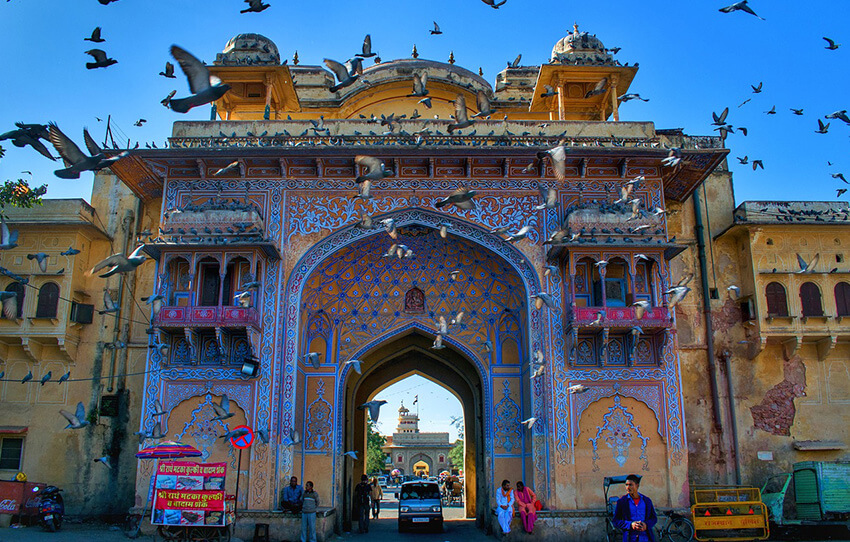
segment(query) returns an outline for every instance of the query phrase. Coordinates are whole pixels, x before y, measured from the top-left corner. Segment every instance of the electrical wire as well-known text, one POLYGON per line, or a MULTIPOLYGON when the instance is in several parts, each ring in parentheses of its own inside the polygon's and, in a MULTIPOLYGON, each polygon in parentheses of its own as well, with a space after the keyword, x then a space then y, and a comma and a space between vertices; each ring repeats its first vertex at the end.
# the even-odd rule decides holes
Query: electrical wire
MULTIPOLYGON (((103 376, 87 378, 71 378, 67 379, 63 382, 71 382, 96 381, 111 378, 108 374, 103 376)), ((151 369, 146 371, 114 375, 115 378, 120 377, 144 375, 150 373, 161 370, 159 369, 151 369)), ((17 379, 7 379, 0 379, 0 382, 13 382, 24 383, 17 379)), ((40 380, 33 379, 25 383, 34 384, 41 384, 40 380)), ((48 380, 45 384, 53 382, 59 383, 58 380, 48 380)))

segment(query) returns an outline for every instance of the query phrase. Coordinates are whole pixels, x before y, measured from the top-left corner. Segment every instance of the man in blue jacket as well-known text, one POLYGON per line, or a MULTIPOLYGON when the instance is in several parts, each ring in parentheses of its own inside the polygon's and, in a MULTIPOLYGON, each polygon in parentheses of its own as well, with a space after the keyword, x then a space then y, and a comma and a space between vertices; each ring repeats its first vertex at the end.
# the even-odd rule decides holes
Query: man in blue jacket
POLYGON ((616 527, 623 530, 623 542, 656 542, 654 528, 657 522, 657 516, 652 502, 648 497, 638 492, 641 478, 631 473, 627 478, 625 483, 628 493, 618 500, 615 508, 613 522, 616 527))

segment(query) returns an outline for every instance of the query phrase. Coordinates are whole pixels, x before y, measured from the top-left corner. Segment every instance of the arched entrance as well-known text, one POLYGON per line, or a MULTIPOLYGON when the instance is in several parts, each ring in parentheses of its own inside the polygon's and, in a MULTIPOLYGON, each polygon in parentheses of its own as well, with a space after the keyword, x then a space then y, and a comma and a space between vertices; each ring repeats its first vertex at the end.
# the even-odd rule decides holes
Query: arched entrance
MULTIPOLYGON (((468 517, 485 518, 489 501, 489 467, 485 459, 485 425, 484 384, 478 368, 454 347, 437 350, 431 348, 433 340, 414 326, 402 335, 387 341, 363 357, 362 376, 352 372, 345 376, 345 420, 343 441, 345 449, 365 449, 366 435, 366 413, 356 407, 372 399, 381 389, 412 374, 418 374, 441 384, 455 394, 462 404, 464 413, 465 455, 464 460, 466 513, 468 517)), ((365 471, 365 457, 359 456, 357 461, 346 461, 343 470, 343 487, 350 488, 343 494, 343 522, 349 521, 351 490, 365 471)), ((415 464, 424 458, 420 454, 411 458, 408 473, 416 474, 415 464)), ((390 415, 389 410, 381 415, 390 415)))
POLYGON ((356 407, 372 398, 380 389, 411 374, 419 374, 449 388, 463 404, 465 429, 466 512, 483 527, 489 520, 493 479, 505 477, 535 481, 540 496, 546 496, 547 442, 541 437, 544 425, 538 424, 533 433, 522 429, 519 421, 533 415, 542 418, 544 409, 541 381, 531 388, 528 369, 533 350, 541 346, 544 317, 528 305, 529 294, 540 290, 537 272, 515 246, 467 221, 417 208, 393 213, 399 237, 392 240, 384 230, 368 232, 349 227, 324 238, 300 259, 286 288, 286 317, 297 319, 297 328, 285 331, 283 434, 291 427, 302 431, 304 445, 280 456, 278 486, 292 473, 325 489, 337 514, 338 526, 345 527, 351 515, 351 490, 365 470, 366 413, 356 407), (443 349, 432 348, 442 318, 456 321, 443 336, 443 349), (392 244, 403 244, 414 252, 414 258, 394 258, 387 251, 392 244), (356 358, 363 364, 359 375, 346 362, 356 358), (305 359, 307 352, 319 353, 318 367, 305 359), (450 223, 448 237, 439 236, 439 224, 450 223), (358 451, 358 461, 342 455, 347 451, 358 451), (287 408, 291 408, 292 418, 286 419, 287 408))

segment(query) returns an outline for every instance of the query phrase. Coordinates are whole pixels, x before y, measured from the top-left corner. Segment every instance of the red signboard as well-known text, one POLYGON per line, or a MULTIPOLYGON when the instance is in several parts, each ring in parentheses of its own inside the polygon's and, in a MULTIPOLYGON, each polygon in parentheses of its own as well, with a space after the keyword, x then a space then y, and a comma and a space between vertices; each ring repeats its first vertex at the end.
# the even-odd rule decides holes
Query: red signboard
POLYGON ((28 482, 23 483, 15 481, 0 481, 0 514, 6 514, 17 515, 22 513, 20 508, 24 507, 23 515, 31 512, 26 510, 30 501, 34 502, 34 498, 37 493, 32 490, 36 487, 43 487, 43 484, 28 482))
POLYGON ((208 464, 176 461, 159 463, 156 476, 152 524, 163 525, 225 525, 225 494, 224 490, 226 467, 225 463, 208 464))

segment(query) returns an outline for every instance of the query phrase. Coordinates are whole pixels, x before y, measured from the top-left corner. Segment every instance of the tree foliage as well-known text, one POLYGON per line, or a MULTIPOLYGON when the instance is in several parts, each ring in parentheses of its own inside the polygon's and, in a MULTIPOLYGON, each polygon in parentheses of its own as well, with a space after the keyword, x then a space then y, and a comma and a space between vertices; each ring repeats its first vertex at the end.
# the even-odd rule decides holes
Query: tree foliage
MULTIPOLYGON (((22 179, 15 181, 7 180, 0 188, 0 211, 7 206, 30 208, 36 205, 42 205, 42 198, 47 190, 47 186, 43 185, 35 188, 31 188, 26 180, 22 179)), ((5 150, 0 146, 0 159, 4 156, 5 150)))
POLYGON ((457 439, 453 447, 449 452, 448 456, 451 463, 452 467, 459 469, 463 468, 464 464, 464 439, 457 439))
POLYGON ((382 451, 382 448, 386 442, 386 438, 378 432, 373 421, 368 419, 367 430, 366 469, 368 473, 384 472, 386 465, 386 460, 387 454, 382 451))

